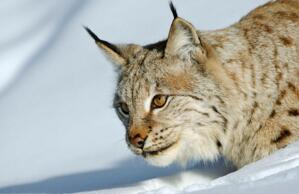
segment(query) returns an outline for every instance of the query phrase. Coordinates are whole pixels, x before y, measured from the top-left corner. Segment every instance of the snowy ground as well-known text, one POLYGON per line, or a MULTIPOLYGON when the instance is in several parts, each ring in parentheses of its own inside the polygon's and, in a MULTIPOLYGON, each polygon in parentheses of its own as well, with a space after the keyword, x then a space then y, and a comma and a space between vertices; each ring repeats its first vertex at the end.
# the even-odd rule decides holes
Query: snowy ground
MULTIPOLYGON (((104 1, 88 0, 2 0, 0 6, 0 78, 0 193, 32 192, 42 192, 53 193, 97 191, 99 193, 166 193, 187 192, 220 193, 231 191, 238 193, 261 193, 272 189, 271 193, 280 193, 284 190, 293 191, 298 190, 299 172, 299 144, 295 144, 266 159, 246 167, 234 173, 228 174, 231 170, 226 168, 222 161, 207 166, 200 164, 191 169, 183 170, 176 166, 160 169, 148 165, 127 150, 124 140, 124 130, 111 107, 113 93, 115 82, 115 75, 110 63, 101 54, 81 26, 86 24, 103 38, 113 42, 133 42, 141 44, 147 44, 166 37, 172 17, 167 0, 125 0, 104 1)), ((192 0, 188 1, 178 0, 173 2, 177 8, 179 15, 189 20, 198 28, 204 30, 222 28, 236 21, 250 10, 267 0, 224 0, 192 0)))

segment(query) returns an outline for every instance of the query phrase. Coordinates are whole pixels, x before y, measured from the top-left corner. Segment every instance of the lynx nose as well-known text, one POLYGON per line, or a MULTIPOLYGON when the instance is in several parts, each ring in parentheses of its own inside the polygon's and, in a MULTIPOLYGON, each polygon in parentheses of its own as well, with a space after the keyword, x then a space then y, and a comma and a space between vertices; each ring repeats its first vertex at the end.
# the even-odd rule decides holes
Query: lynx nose
POLYGON ((131 144, 138 148, 141 148, 142 149, 145 143, 145 141, 147 137, 148 133, 147 135, 147 130, 142 129, 138 129, 134 128, 136 129, 132 129, 129 135, 129 139, 131 144))

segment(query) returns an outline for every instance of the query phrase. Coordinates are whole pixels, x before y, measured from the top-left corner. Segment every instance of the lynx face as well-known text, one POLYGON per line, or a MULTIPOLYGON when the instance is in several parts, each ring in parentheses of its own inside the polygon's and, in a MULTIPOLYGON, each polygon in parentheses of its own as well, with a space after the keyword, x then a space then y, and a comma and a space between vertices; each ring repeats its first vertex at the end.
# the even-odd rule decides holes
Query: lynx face
POLYGON ((135 153, 142 156, 149 162, 153 164, 162 166, 167 165, 174 161, 178 161, 183 164, 189 159, 194 159, 195 153, 202 159, 214 159, 219 153, 217 145, 217 132, 224 122, 221 117, 215 111, 206 94, 213 91, 198 91, 198 85, 202 84, 204 88, 209 82, 209 78, 207 78, 199 64, 193 64, 175 57, 164 57, 156 51, 151 51, 144 49, 139 52, 140 59, 130 63, 121 73, 114 104, 116 111, 127 129, 126 140, 131 150, 135 153))
POLYGON ((89 34, 95 39, 99 47, 103 49, 108 56, 118 65, 119 79, 114 101, 114 106, 117 113, 126 128, 126 138, 128 146, 135 154, 143 156, 146 160, 152 164, 160 166, 164 166, 176 161, 183 164, 190 160, 207 159, 211 160, 217 158, 220 152, 220 147, 222 139, 223 129, 226 123, 225 119, 216 107, 216 104, 219 103, 218 88, 210 76, 206 67, 212 57, 212 52, 199 37, 194 27, 188 22, 176 16, 172 24, 167 41, 162 41, 156 44, 146 46, 132 45, 120 45, 116 46, 99 39, 88 29, 89 34))

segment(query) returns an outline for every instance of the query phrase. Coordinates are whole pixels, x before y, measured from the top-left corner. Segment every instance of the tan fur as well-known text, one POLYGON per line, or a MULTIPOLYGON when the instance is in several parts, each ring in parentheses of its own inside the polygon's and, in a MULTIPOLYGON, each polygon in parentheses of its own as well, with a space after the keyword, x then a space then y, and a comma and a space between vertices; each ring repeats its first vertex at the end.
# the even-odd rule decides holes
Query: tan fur
POLYGON ((114 103, 117 110, 120 102, 128 104, 130 115, 126 118, 119 115, 127 129, 128 136, 139 134, 145 141, 143 147, 136 147, 132 140, 128 138, 128 145, 137 154, 142 154, 146 160, 155 165, 165 166, 175 161, 184 164, 191 160, 213 160, 222 155, 233 162, 236 166, 240 167, 260 159, 285 146, 299 139, 299 0, 277 0, 268 3, 255 9, 237 23, 221 30, 204 32, 198 31, 187 21, 179 17, 174 19, 167 40, 153 45, 143 47, 135 45, 122 45, 118 54, 100 45, 115 62, 120 64, 119 81, 114 103), (153 97, 158 94, 168 95, 168 101, 164 107, 157 109, 152 109, 150 105, 153 97))

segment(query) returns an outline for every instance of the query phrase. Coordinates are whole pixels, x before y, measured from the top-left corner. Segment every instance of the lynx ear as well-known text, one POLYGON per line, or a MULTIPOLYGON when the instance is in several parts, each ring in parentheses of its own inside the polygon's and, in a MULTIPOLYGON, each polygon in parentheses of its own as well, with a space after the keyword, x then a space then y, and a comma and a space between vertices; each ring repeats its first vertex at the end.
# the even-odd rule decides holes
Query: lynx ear
POLYGON ((184 60, 189 60, 192 58, 196 60, 201 60, 205 59, 206 51, 198 35, 196 30, 191 23, 179 17, 176 17, 173 21, 170 30, 165 50, 165 56, 169 55, 170 56, 177 56, 181 59, 184 60))
POLYGON ((88 33, 95 41, 95 42, 105 53, 114 63, 121 65, 125 65, 127 62, 127 60, 123 55, 120 48, 115 45, 112 44, 106 41, 99 39, 96 35, 96 34, 91 31, 88 27, 84 27, 85 29, 88 33))

